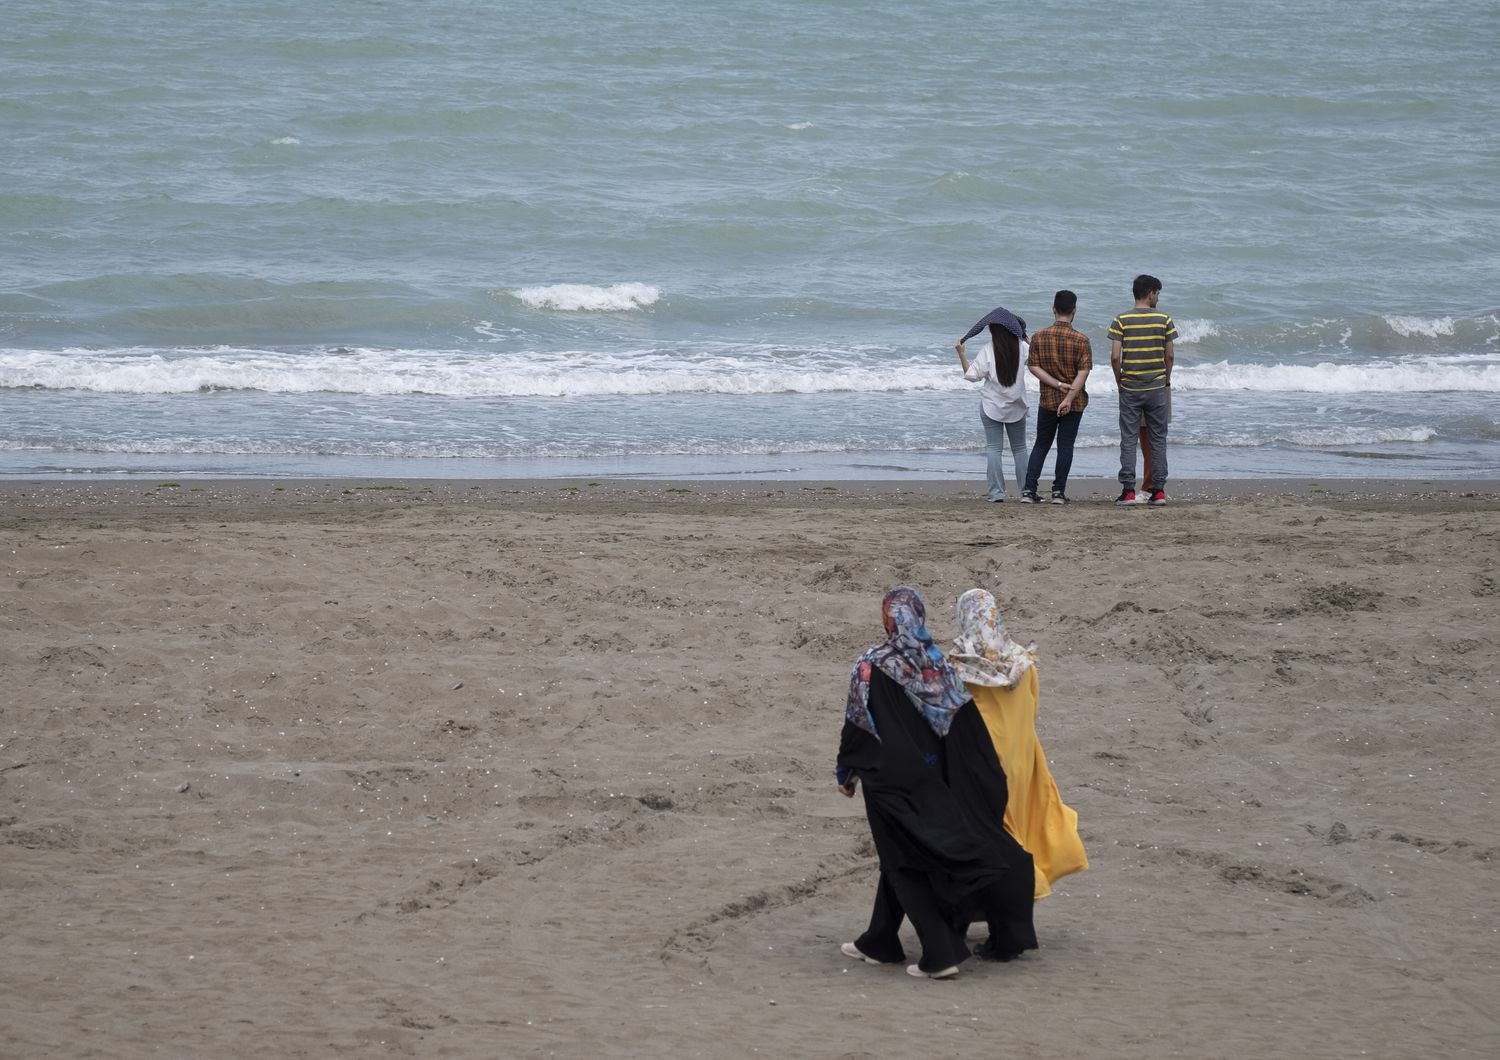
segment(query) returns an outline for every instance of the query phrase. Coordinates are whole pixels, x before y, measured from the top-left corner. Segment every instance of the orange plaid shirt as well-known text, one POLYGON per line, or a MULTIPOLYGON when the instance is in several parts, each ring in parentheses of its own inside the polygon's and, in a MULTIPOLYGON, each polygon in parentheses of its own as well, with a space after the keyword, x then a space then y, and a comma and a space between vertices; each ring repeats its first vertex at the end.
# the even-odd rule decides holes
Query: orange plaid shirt
MULTIPOLYGON (((1056 379, 1069 384, 1081 373, 1086 376, 1092 368, 1091 345, 1087 337, 1067 323, 1056 323, 1035 333, 1031 338, 1027 364, 1040 368, 1056 379)), ((1042 408, 1056 413, 1065 392, 1045 383, 1040 383, 1042 408)), ((1085 386, 1075 398, 1072 411, 1081 412, 1086 407, 1088 399, 1085 386)))

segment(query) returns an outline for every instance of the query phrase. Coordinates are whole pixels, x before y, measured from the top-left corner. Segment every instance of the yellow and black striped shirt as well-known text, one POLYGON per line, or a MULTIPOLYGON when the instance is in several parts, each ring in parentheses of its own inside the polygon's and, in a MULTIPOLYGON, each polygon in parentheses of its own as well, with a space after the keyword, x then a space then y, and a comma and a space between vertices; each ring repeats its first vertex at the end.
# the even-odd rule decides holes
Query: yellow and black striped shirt
POLYGON ((1114 319, 1108 331, 1110 338, 1121 343, 1121 390, 1144 391, 1160 389, 1167 385, 1165 354, 1166 343, 1177 339, 1178 333, 1170 316, 1157 310, 1136 308, 1121 314, 1114 319))

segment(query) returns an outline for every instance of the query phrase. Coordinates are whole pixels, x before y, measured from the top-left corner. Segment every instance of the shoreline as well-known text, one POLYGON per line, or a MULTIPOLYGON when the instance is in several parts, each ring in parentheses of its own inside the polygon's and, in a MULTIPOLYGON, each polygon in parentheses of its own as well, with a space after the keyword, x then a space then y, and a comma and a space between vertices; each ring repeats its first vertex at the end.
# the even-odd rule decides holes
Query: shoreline
MULTIPOLYGON (((471 455, 182 453, 13 450, 0 453, 0 479, 136 480, 154 477, 280 479, 404 478, 425 480, 562 479, 718 480, 728 484, 766 479, 785 481, 943 480, 957 482, 983 481, 986 458, 982 446, 959 444, 934 448, 793 448, 763 452, 656 452, 656 443, 641 439, 637 447, 653 451, 590 455, 471 455)), ((1172 449, 1172 480, 1315 478, 1346 479, 1382 478, 1455 480, 1500 477, 1500 441, 1435 437, 1425 442, 1355 443, 1300 447, 1290 444, 1208 446, 1174 438, 1172 449)), ((1071 479, 1101 478, 1113 481, 1118 470, 1118 445, 1079 444, 1075 449, 1071 479)), ((782 429, 772 422, 755 428, 762 434, 782 429)), ((1056 457, 1050 455, 1043 476, 1049 475, 1056 457)))
MULTIPOLYGON (((1001 517, 1060 510, 1049 502, 1027 507, 1010 495, 1002 505, 985 502, 982 483, 934 479, 812 480, 762 479, 728 483, 718 479, 449 479, 385 478, 180 479, 144 478, 131 480, 0 479, 0 508, 80 508, 131 505, 152 506, 362 504, 570 504, 761 504, 765 505, 927 503, 982 507, 1001 517)), ((1490 503, 1500 501, 1500 479, 1309 478, 1266 479, 1192 479, 1170 483, 1168 512, 1176 506, 1233 503, 1266 499, 1336 502, 1490 503)), ((1074 479, 1069 490, 1072 503, 1060 511, 1113 507, 1118 482, 1096 479, 1074 479)))

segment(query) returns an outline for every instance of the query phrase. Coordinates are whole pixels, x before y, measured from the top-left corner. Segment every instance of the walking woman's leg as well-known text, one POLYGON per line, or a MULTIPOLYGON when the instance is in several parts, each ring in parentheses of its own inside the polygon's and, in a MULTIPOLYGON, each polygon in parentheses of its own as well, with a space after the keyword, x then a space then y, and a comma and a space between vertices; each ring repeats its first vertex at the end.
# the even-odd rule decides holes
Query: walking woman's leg
POLYGON ((855 946, 867 957, 886 963, 898 963, 905 961, 905 953, 899 938, 899 929, 905 917, 905 912, 900 900, 886 873, 882 870, 868 928, 855 942, 855 946))
POLYGON ((969 949, 963 938, 963 932, 955 927, 944 913, 928 880, 923 875, 896 870, 891 879, 892 887, 915 930, 923 952, 918 964, 922 971, 931 972, 941 971, 957 965, 969 956, 969 949))
POLYGON ((1033 858, 1019 844, 1012 840, 1008 843, 1011 872, 981 893, 980 903, 990 931, 980 955, 993 959, 1008 960, 1038 946, 1033 922, 1035 874, 1033 858))

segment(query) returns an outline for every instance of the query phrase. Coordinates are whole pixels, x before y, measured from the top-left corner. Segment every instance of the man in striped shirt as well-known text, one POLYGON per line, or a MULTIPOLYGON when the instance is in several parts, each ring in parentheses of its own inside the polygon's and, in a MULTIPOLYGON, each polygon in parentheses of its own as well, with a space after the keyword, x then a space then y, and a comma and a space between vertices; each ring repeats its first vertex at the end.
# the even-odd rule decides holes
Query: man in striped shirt
POLYGON ((1142 485, 1149 493, 1149 504, 1166 505, 1165 484, 1168 476, 1167 431, 1170 413, 1169 387, 1174 358, 1174 342, 1179 334, 1170 316, 1156 309, 1162 284, 1158 278, 1142 274, 1133 283, 1134 308, 1117 316, 1110 325, 1111 363, 1119 393, 1120 467, 1119 478, 1122 488, 1116 504, 1136 504, 1135 467, 1139 433, 1143 420, 1150 443, 1153 481, 1142 485))

